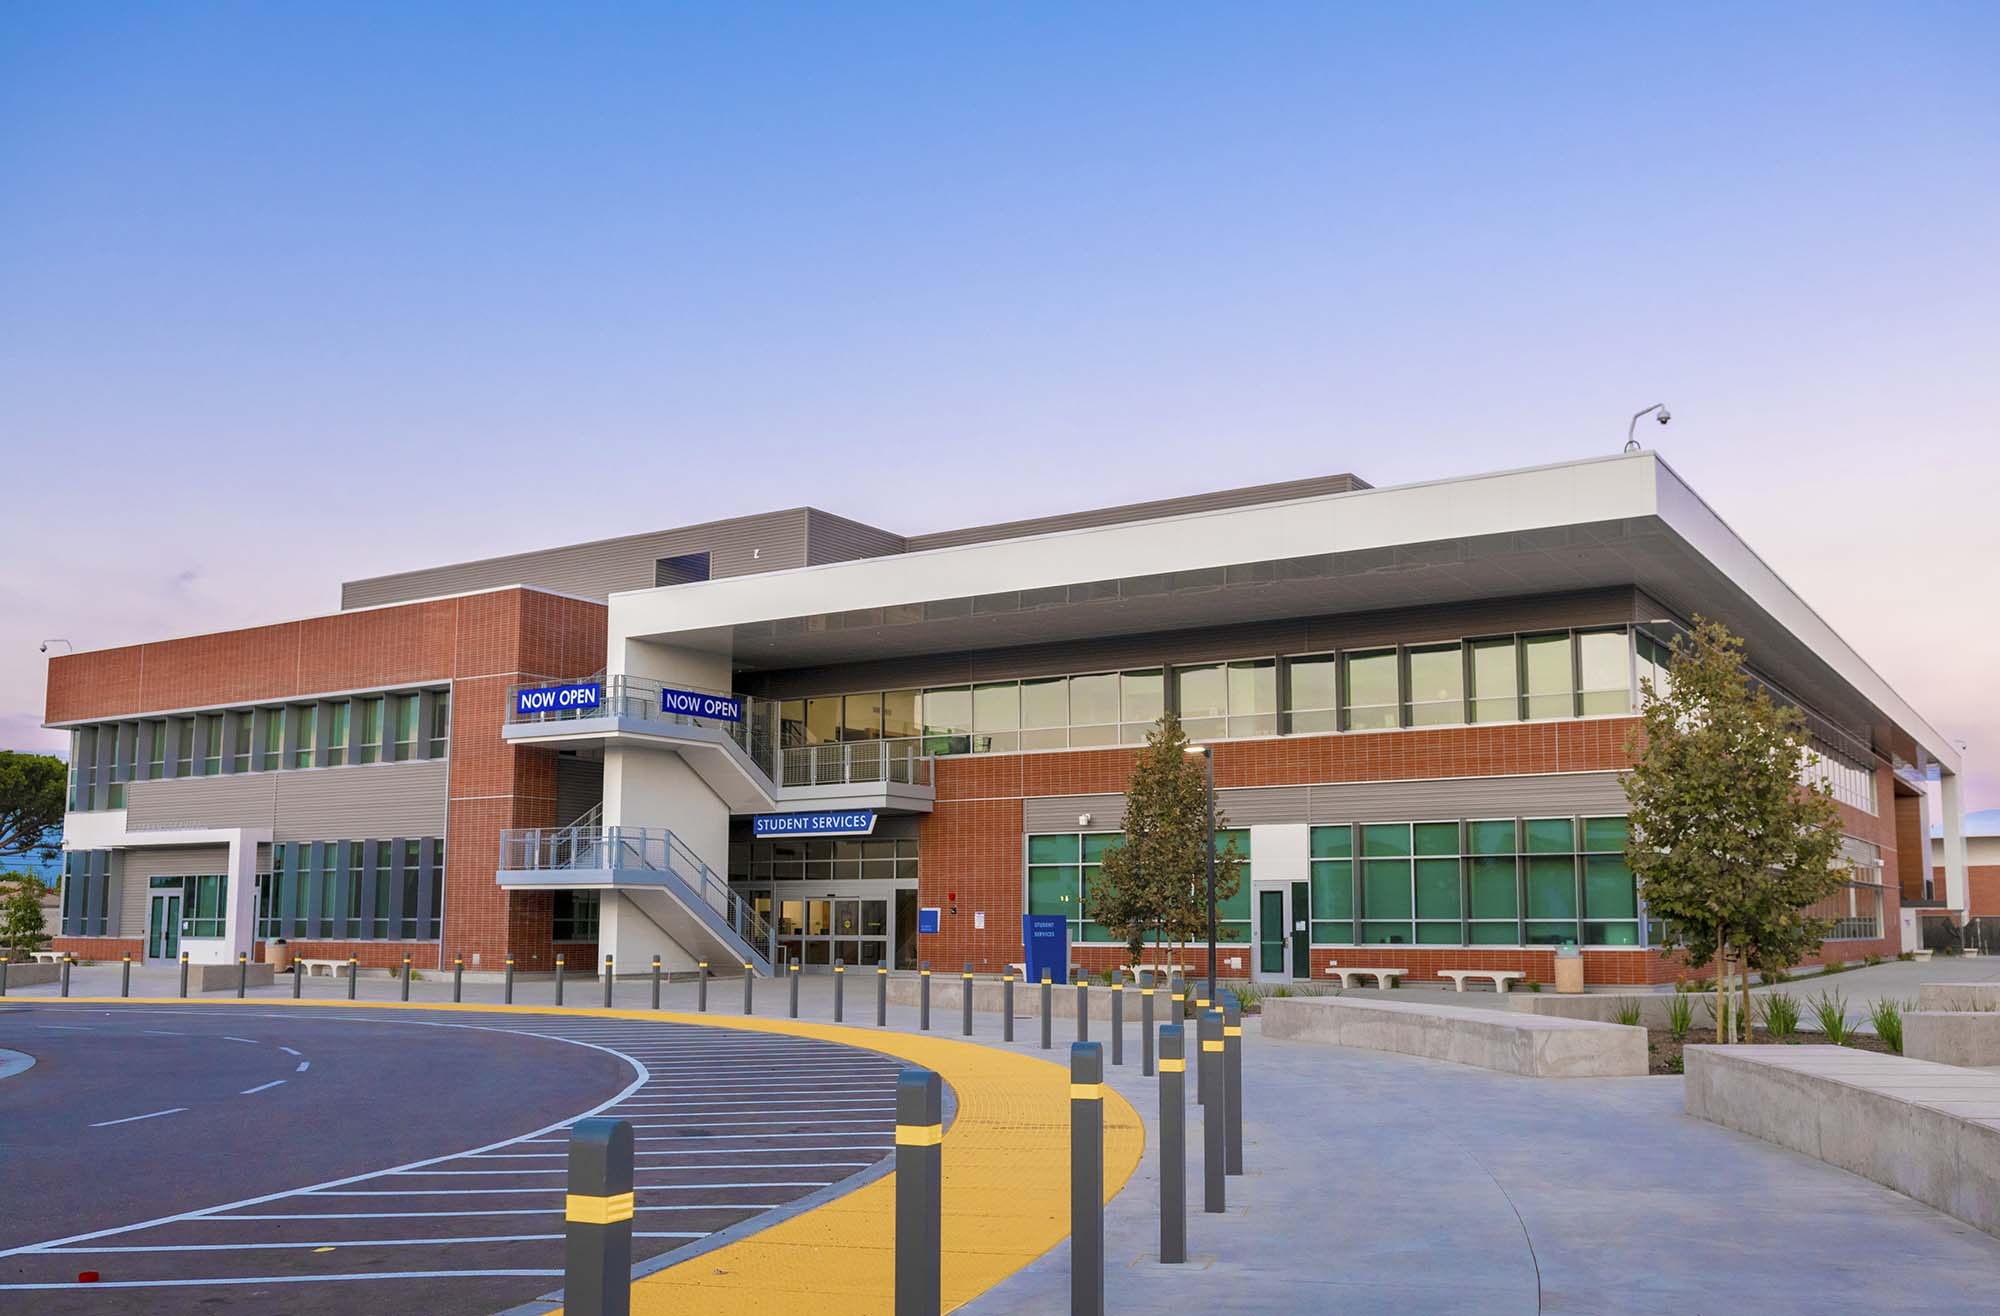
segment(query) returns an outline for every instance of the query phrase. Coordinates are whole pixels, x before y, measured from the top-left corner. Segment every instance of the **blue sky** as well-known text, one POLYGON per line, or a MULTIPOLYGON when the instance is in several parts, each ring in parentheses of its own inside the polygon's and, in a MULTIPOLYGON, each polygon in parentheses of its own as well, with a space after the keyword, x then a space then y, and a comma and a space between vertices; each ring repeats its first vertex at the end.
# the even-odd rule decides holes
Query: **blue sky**
POLYGON ((1344 469, 1379 485, 1616 451, 1634 409, 1665 399, 1678 419, 1649 441, 1940 729, 1971 742, 1972 806, 2000 803, 1999 621, 1982 588, 2000 555, 1996 523, 2000 286, 2000 9, 1987 5, 1614 6, 591 6, 18 4, 0 7, 0 427, 16 531, 0 590, 0 744, 40 745, 41 638, 93 647, 334 608, 340 578, 803 502, 908 531, 1344 469))

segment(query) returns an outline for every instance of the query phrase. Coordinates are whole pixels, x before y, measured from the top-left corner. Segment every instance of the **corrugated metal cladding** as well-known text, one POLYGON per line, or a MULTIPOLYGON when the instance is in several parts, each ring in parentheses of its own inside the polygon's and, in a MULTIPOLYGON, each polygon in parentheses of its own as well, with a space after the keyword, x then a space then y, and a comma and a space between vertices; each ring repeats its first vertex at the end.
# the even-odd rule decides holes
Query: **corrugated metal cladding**
POLYGON ((900 554, 905 551, 905 540, 902 536, 868 525, 816 509, 807 508, 806 561, 812 565, 900 554))
POLYGON ((1129 522, 1331 494, 1351 492, 1372 487, 1351 474, 1338 474, 1041 517, 908 537, 905 542, 911 552, 1129 522))
POLYGON ((207 827, 269 827, 278 841, 355 839, 368 837, 444 835, 446 822, 446 761, 440 760, 281 772, 264 772, 132 783, 127 789, 127 827, 133 831, 207 827))
POLYGON ((229 870, 227 845, 206 845, 183 847, 144 847, 112 852, 110 871, 113 881, 119 884, 119 936, 144 936, 150 915, 150 878, 227 874, 229 870))
POLYGON ((567 826, 575 822, 580 816, 601 805, 603 798, 603 765, 601 761, 587 760, 569 756, 559 756, 556 761, 556 815, 559 826, 567 826))
MULTIPOLYGON (((1413 821, 1520 816, 1622 815, 1628 809, 1619 774, 1606 772, 1228 789, 1218 792, 1218 806, 1233 827, 1266 824, 1413 821)), ((1093 819, 1086 830, 1115 830, 1123 826, 1124 796, 1108 794, 1028 798, 1024 803, 1025 830, 1036 832, 1079 830, 1078 818, 1087 812, 1093 819)))
POLYGON ((914 687, 1172 665, 1395 644, 1419 644, 1495 634, 1630 623, 1660 617, 1659 607, 1633 588, 1613 589, 1203 628, 813 668, 745 674, 738 683, 750 693, 779 697, 914 687))

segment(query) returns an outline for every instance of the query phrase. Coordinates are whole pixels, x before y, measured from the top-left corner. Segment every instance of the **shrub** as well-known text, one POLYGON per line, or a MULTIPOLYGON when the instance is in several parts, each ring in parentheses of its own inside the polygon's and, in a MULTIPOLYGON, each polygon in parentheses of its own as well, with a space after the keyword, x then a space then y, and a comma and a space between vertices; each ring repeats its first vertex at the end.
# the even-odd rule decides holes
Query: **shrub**
POLYGON ((1828 1043, 1834 1045, 1844 1045, 1850 1036, 1846 1015, 1847 1008, 1844 996, 1823 988, 1813 1002, 1814 1014, 1828 1043))
POLYGON ((1532 979, 1527 979, 1524 984, 1529 991, 1539 993, 1542 989, 1542 985, 1538 980, 1532 979))
POLYGON ((1774 1038, 1789 1038, 1796 1034, 1799 1018, 1798 1004, 1786 993, 1771 993, 1757 1000, 1756 1007, 1758 1017, 1768 1034, 1774 1038))
POLYGON ((1635 1001, 1629 1001, 1619 1005, 1616 1014, 1616 1022, 1625 1026, 1636 1026, 1640 1025, 1642 1017, 1641 1005, 1635 1001))
POLYGON ((1780 984, 1790 981, 1792 977, 1790 973, 1782 969, 1765 970, 1761 976, 1763 983, 1768 984, 1780 984))
POLYGON ((1845 971, 1846 967, 1845 962, 1830 961, 1821 965, 1821 972, 1823 976, 1836 974, 1845 971))
POLYGON ((1878 965, 1884 962, 1884 956, 1877 954, 1870 954, 1863 959, 1864 966, 1871 967, 1878 965))
POLYGON ((1684 1057, 1678 1053, 1668 1057, 1663 1065, 1668 1074, 1684 1074, 1684 1057))
POLYGON ((1877 1035, 1894 1053, 1901 1054, 1903 1050, 1902 1003, 1885 998, 1875 1002, 1871 1009, 1871 1019, 1877 1035))
POLYGON ((1667 1010, 1668 1030, 1674 1041, 1683 1041, 1691 1031, 1693 1020, 1693 999, 1689 994, 1677 992, 1670 1002, 1667 1010))
POLYGON ((1896 957, 1899 962, 1911 962, 1915 960, 1915 955, 1914 951, 1902 951, 1896 957))

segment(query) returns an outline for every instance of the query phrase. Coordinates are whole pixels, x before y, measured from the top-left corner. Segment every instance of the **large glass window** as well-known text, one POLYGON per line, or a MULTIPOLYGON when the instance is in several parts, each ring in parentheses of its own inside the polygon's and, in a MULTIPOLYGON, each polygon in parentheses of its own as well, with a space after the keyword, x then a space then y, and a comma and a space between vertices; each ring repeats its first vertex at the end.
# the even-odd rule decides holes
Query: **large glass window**
POLYGON ((1018 731, 1020 724, 1020 691, 1016 681, 977 685, 973 690, 973 752, 1003 752, 1017 749, 1019 744, 1018 731))
POLYGON ((358 762, 362 764, 373 764, 381 759, 384 722, 384 700, 381 696, 355 701, 359 706, 360 727, 358 762))
POLYGON ((414 694, 390 696, 391 713, 394 737, 393 756, 394 761, 407 761, 414 757, 416 742, 418 733, 419 697, 414 694))
POLYGON ((431 721, 428 731, 427 756, 434 759, 444 758, 449 735, 451 699, 448 690, 433 695, 431 721))
POLYGON ((882 702, 879 692, 863 694, 851 694, 844 697, 844 709, 839 738, 849 741, 876 740, 882 738, 882 702))
POLYGON ((1020 689, 1021 749, 1046 749, 1063 748, 1068 745, 1070 719, 1068 693, 1069 679, 1064 677, 1022 681, 1020 689))
POLYGON ((1516 945, 1520 939, 1519 917, 1520 903, 1516 829, 1514 819, 1473 821, 1467 824, 1468 850, 1468 878, 1470 890, 1469 937, 1471 944, 1516 945))
POLYGON ((1119 675, 1114 673, 1073 676, 1068 683, 1070 741, 1071 746, 1099 746, 1116 744, 1119 740, 1120 704, 1119 675))
POLYGON ((1515 639, 1508 637, 1472 641, 1469 645, 1472 686, 1471 712, 1474 723, 1515 721, 1520 718, 1518 659, 1515 639))
POLYGON ((597 942, 599 935, 600 895, 595 890, 558 890, 553 893, 553 922, 552 941, 560 943, 597 942))
POLYGON ((1667 692, 1668 668, 1672 648, 1668 643, 1648 633, 1642 631, 1637 633, 1635 642, 1638 684, 1642 694, 1649 684, 1654 694, 1663 698, 1667 692))
POLYGON ((1353 941, 1353 873, 1351 828, 1347 826, 1312 827, 1310 835, 1311 939, 1316 944, 1347 944, 1353 941))
POLYGON ((1411 825, 1406 823, 1389 824, 1368 824, 1361 827, 1363 875, 1361 941, 1370 943, 1410 944, 1414 939, 1412 921, 1414 914, 1411 825))
POLYGON ((202 744, 202 775, 219 775, 222 766, 223 736, 222 715, 216 714, 197 718, 202 744))
POLYGON ((1275 660, 1258 660, 1175 669, 1176 696, 1183 725, 1190 739, 1204 740, 1277 734, 1275 660))
POLYGON ((1460 724, 1465 720, 1464 665, 1460 645, 1452 644, 1411 649, 1407 651, 1408 725, 1417 726, 1460 724))
POLYGON ((1345 688, 1342 724, 1344 730, 1388 729, 1398 726, 1400 701, 1396 654, 1393 649, 1375 652, 1342 655, 1345 688))
POLYGON ((345 764, 349 735, 350 701, 339 701, 330 706, 329 733, 327 749, 327 762, 329 766, 341 766, 345 764))
POLYGON ((883 736, 888 739, 910 739, 922 735, 922 725, 919 715, 919 694, 913 689, 885 691, 883 697, 883 736))
POLYGON ((1143 743, 1165 711, 1164 672, 1157 670, 1120 673, 1121 740, 1127 744, 1143 743))
POLYGON ((1530 719, 1565 718, 1574 716, 1574 679, 1572 665, 1570 636, 1566 633, 1523 637, 1522 641, 1523 667, 1525 678, 1525 716, 1530 719))
POLYGON ((187 938, 220 938, 226 935, 227 908, 226 904, 227 878, 222 875, 200 875, 183 878, 183 914, 182 937, 187 938))
POLYGON ((314 751, 317 735, 318 711, 316 705, 296 706, 287 710, 287 715, 293 726, 294 748, 291 766, 297 770, 312 767, 314 763, 314 751))
POLYGON ((1579 709, 1582 715, 1623 714, 1631 712, 1632 650, 1627 634, 1624 630, 1581 632, 1576 637, 1580 680, 1579 709))
POLYGON ((1288 690, 1288 711, 1285 730, 1292 734, 1332 732, 1338 730, 1336 659, 1330 655, 1292 659, 1287 662, 1288 690))
POLYGON ((1584 878, 1584 945, 1637 945, 1639 941, 1636 883, 1623 855, 1629 830, 1625 817, 1585 818, 1582 824, 1584 878))
POLYGON ((969 687, 928 688, 923 693, 922 710, 925 727, 925 753, 935 755, 963 754, 969 751, 973 720, 972 693, 969 687))
POLYGON ((1181 721, 1189 738, 1196 741, 1223 738, 1227 733, 1227 683, 1223 664, 1179 668, 1175 670, 1176 691, 1181 721))

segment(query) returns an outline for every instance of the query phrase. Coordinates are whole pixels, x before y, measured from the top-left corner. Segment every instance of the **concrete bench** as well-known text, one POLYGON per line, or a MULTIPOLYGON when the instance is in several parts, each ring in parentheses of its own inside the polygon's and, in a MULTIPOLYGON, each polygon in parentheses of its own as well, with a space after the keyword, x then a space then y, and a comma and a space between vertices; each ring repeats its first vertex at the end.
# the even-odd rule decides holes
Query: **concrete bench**
POLYGON ((1909 1058, 1960 1067, 1976 1068, 2000 1065, 2000 1014, 1989 1009, 1975 1012, 1912 1011, 1903 1015, 1904 1035, 1903 1054, 1909 1058))
POLYGON ((1824 1045, 1690 1046, 1685 1049, 1685 1108, 1687 1113, 1814 1157, 1916 1199, 1988 1233, 2000 1234, 2000 1076, 1902 1057, 1824 1045))
POLYGON ((41 951, 32 951, 33 961, 37 963, 60 964, 68 958, 68 952, 41 951))
POLYGON ((1399 968, 1379 968, 1330 966, 1326 972, 1329 977, 1338 977, 1344 990, 1356 988, 1358 978, 1374 977, 1382 988, 1389 989, 1399 985, 1398 980, 1407 974, 1407 970, 1399 968))
POLYGON ((1438 970, 1438 977, 1452 979, 1456 992, 1462 993, 1466 991, 1465 983, 1468 978, 1491 980, 1497 993, 1506 993, 1511 983, 1525 979, 1527 974, 1517 971, 1479 970, 1438 970))
POLYGON ((1370 1049, 1441 1060, 1531 1077, 1605 1077, 1645 1075, 1649 1063, 1646 1030, 1614 1024, 1472 1007, 1407 1003, 1356 997, 1268 998, 1261 1003, 1263 1036, 1370 1049))
POLYGON ((349 968, 348 959, 337 959, 294 957, 293 964, 308 976, 325 976, 336 977, 343 976, 349 968))

